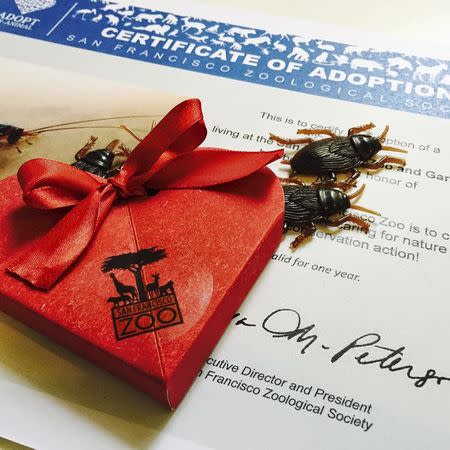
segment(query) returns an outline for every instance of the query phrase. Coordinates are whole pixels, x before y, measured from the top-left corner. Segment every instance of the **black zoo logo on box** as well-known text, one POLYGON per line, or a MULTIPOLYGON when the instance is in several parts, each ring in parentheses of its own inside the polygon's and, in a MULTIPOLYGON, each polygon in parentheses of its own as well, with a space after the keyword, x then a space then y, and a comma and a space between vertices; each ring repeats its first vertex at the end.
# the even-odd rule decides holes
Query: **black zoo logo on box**
POLYGON ((118 296, 111 296, 107 301, 112 303, 112 317, 116 338, 120 340, 167 327, 183 323, 182 317, 172 280, 160 283, 160 274, 154 272, 152 282, 145 284, 142 270, 144 266, 154 263, 166 257, 165 249, 151 248, 140 250, 134 253, 129 253, 108 257, 102 265, 102 272, 108 272, 118 296), (115 272, 127 271, 132 273, 135 281, 134 285, 123 283, 115 272))

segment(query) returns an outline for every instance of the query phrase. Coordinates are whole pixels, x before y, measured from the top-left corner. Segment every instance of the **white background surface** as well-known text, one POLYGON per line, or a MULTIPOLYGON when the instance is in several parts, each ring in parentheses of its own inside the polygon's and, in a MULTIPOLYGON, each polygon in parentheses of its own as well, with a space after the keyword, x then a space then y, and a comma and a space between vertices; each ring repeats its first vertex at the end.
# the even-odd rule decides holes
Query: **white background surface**
MULTIPOLYGON (((381 387, 384 397, 395 399, 392 404, 387 400, 374 409, 378 411, 377 427, 382 427, 385 436, 372 441, 363 440, 361 435, 347 433, 335 424, 326 427, 309 417, 301 424, 297 416, 284 410, 272 408, 266 412, 235 392, 229 393, 209 384, 197 383, 176 413, 172 415, 128 386, 34 333, 6 316, 0 315, 0 385, 3 405, 1 435, 40 449, 83 448, 93 449, 202 448, 277 448, 286 448, 329 449, 332 442, 340 449, 350 450, 371 449, 399 450, 424 449, 428 438, 434 439, 433 450, 448 448, 449 434, 441 434, 447 422, 448 387, 411 397, 411 388, 391 380, 381 387), (417 405, 433 411, 433 420, 423 425, 417 405), (280 437, 271 432, 272 427, 282 430, 280 437), (396 436, 392 425, 405 431, 396 436), (190 422, 198 424, 204 423, 195 430, 190 422)), ((272 22, 278 30, 287 22, 292 31, 294 20, 313 21, 308 27, 317 37, 328 36, 338 42, 367 41, 375 45, 386 36, 395 48, 412 48, 423 54, 448 57, 450 7, 445 1, 364 3, 355 1, 339 2, 266 2, 229 0, 203 2, 220 9, 203 13, 200 5, 192 14, 224 20, 227 8, 242 8, 233 21, 240 24, 272 22), (274 18, 262 19, 254 17, 254 12, 272 14, 274 18)), ((437 349, 430 348, 432 341, 448 342, 447 310, 437 296, 432 302, 437 316, 425 312, 419 304, 405 323, 398 327, 406 303, 392 301, 402 292, 397 286, 419 278, 429 271, 422 265, 409 272, 399 273, 399 284, 380 286, 385 297, 369 293, 373 283, 367 283, 367 297, 358 297, 360 291, 349 294, 350 302, 325 305, 315 302, 303 306, 311 320, 319 320, 331 339, 338 338, 343 325, 336 324, 336 317, 353 317, 356 305, 359 309, 359 330, 364 331, 377 321, 393 341, 408 342, 412 357, 434 366, 449 370, 448 358, 443 362, 437 349), (422 342, 416 331, 421 325, 423 318, 433 322, 433 339, 422 342), (371 318, 364 315, 364 308, 371 308, 371 318)), ((208 90, 223 89, 223 103, 219 106, 220 94, 216 91, 204 105, 211 124, 225 113, 228 118, 224 122, 231 127, 241 127, 243 118, 250 117, 249 126, 262 133, 266 131, 264 124, 252 124, 256 112, 268 105, 289 114, 299 114, 291 93, 246 84, 246 94, 252 101, 236 118, 232 116, 232 96, 241 85, 237 82, 149 65, 143 73, 153 73, 161 88, 169 75, 172 82, 197 95, 208 82, 208 90)), ((67 49, 68 58, 56 61, 48 44, 34 42, 26 49, 17 45, 18 39, 9 37, 0 44, 1 55, 23 58, 28 61, 50 63, 60 68, 72 68, 89 73, 144 83, 133 70, 139 64, 129 61, 130 70, 117 70, 111 57, 67 49)), ((345 117, 325 116, 310 103, 308 107, 309 120, 339 120, 340 125, 360 123, 362 115, 382 124, 389 114, 389 122, 400 135, 420 140, 420 127, 442 145, 447 141, 445 121, 347 103, 345 117)), ((272 358, 255 357, 261 370, 278 370, 283 374, 295 373, 296 359, 282 352, 271 340, 265 349, 272 358)), ((367 381, 376 386, 387 381, 369 371, 345 365, 339 372, 341 379, 357 375, 353 391, 367 398, 367 381)), ((235 358, 237 347, 245 356, 258 350, 258 341, 242 344, 239 332, 228 333, 219 345, 216 355, 235 358)), ((342 383, 331 380, 327 363, 311 355, 309 367, 297 375, 340 390, 342 383)), ((377 194, 365 196, 364 204, 377 208, 382 205, 385 213, 401 217, 414 208, 417 197, 410 197, 399 205, 394 201, 377 205, 377 194)), ((243 310, 253 315, 273 304, 265 286, 259 282, 243 310), (258 307, 249 306, 259 301, 258 307)), ((281 295, 287 302, 293 295, 288 288, 295 278, 282 272, 279 266, 272 266, 266 275, 283 281, 281 295)), ((429 295, 428 285, 442 283, 449 258, 431 276, 428 284, 417 287, 411 299, 429 295)), ((430 216, 444 225, 448 223, 448 212, 435 210, 429 203, 418 220, 426 221, 430 216)), ((411 165, 432 163, 413 154, 410 158, 411 165)), ((342 252, 327 255, 330 264, 339 264, 342 252)), ((214 137, 210 144, 232 146, 231 141, 214 137)), ((190 14, 191 5, 180 3, 178 12, 190 14)), ((337 102, 321 98, 317 103, 325 108, 337 102)), ((312 278, 305 290, 314 289, 321 280, 312 278)), ((395 272, 399 265, 386 264, 385 272, 395 272)), ((378 193, 386 197, 391 192, 386 186, 378 193)), ((449 158, 440 168, 449 173, 449 158)), ((167 2, 160 2, 159 8, 168 9, 167 2)), ((341 284, 340 289, 347 294, 347 286, 341 284)), ((308 253, 314 256, 314 247, 308 253)))

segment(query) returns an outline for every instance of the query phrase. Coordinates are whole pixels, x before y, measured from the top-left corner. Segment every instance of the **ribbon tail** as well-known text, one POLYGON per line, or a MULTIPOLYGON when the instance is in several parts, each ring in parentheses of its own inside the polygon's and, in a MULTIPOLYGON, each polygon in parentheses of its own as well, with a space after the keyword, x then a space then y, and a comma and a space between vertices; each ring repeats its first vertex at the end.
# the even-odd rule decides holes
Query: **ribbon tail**
POLYGON ((44 290, 49 290, 72 264, 78 259, 90 242, 111 208, 116 197, 116 193, 113 187, 109 185, 102 185, 82 201, 67 214, 45 235, 25 247, 23 251, 8 262, 6 270, 34 286, 44 290))

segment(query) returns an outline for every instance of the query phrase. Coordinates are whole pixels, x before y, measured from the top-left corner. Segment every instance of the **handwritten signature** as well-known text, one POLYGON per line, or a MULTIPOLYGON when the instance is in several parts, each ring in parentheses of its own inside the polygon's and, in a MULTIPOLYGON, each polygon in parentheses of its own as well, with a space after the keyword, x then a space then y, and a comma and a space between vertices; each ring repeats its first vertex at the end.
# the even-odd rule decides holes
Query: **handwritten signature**
MULTIPOLYGON (((416 387, 421 388, 430 380, 434 380, 439 385, 444 381, 450 381, 449 377, 441 376, 433 369, 429 369, 422 375, 417 375, 416 370, 412 364, 403 364, 405 346, 394 348, 387 346, 379 345, 381 338, 380 334, 372 332, 358 337, 335 353, 331 358, 331 363, 335 364, 345 356, 353 356, 359 365, 376 365, 378 369, 404 373, 409 380, 413 380, 416 387)), ((274 338, 283 338, 287 340, 293 340, 300 345, 300 353, 305 354, 319 343, 318 335, 314 334, 315 324, 303 326, 302 319, 300 313, 294 309, 282 308, 274 311, 265 317, 260 327, 274 338)), ((241 313, 236 313, 233 318, 235 326, 257 327, 256 323, 250 322, 247 317, 241 317, 241 313)), ((321 345, 322 349, 329 350, 329 346, 321 345)))

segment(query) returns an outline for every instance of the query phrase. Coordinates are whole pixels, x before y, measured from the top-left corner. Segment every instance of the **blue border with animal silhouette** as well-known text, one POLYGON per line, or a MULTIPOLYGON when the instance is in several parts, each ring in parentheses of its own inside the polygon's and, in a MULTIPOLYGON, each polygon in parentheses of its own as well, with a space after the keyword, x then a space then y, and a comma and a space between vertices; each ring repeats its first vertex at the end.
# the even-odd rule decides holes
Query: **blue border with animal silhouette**
POLYGON ((443 118, 450 119, 450 68, 449 61, 316 39, 286 34, 276 34, 260 29, 185 16, 140 7, 124 6, 108 0, 2 0, 0 7, 0 31, 16 34, 55 43, 151 63, 319 96, 443 118))

